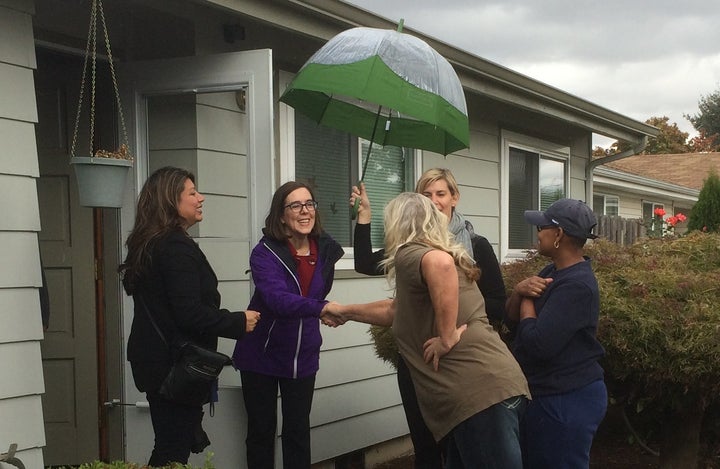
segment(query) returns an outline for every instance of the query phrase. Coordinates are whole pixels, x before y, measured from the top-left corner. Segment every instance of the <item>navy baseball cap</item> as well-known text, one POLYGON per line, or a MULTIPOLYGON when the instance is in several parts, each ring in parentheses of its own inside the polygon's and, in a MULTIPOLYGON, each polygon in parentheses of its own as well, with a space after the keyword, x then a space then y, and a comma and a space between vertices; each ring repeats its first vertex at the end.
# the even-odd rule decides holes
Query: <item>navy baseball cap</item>
POLYGON ((590 208, 583 201, 572 199, 564 198, 558 200, 550 205, 545 211, 539 211, 529 210, 524 212, 524 217, 527 222, 533 225, 540 226, 554 226, 561 227, 567 234, 580 239, 594 239, 598 237, 591 232, 597 223, 596 217, 590 208))

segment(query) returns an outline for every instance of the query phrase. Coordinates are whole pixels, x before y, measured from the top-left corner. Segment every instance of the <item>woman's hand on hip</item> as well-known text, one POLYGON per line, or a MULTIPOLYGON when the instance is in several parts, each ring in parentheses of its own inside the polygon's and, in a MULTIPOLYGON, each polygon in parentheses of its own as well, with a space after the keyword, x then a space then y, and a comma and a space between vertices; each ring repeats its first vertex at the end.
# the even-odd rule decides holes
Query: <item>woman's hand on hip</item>
POLYGON ((451 336, 445 340, 438 336, 429 339, 423 344, 424 352, 424 359, 426 363, 432 362, 434 370, 438 372, 440 358, 449 352, 460 340, 461 336, 467 328, 467 324, 464 324, 457 328, 456 328, 451 336))

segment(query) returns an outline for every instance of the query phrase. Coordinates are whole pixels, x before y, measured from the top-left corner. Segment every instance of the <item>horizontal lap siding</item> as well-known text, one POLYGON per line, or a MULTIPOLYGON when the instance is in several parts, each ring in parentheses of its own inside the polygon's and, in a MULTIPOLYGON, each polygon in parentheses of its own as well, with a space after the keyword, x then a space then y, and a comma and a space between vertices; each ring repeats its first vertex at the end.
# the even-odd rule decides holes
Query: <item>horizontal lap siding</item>
MULTIPOLYGON (((35 203, 26 203, 21 210, 14 206, 3 211, 2 217, 0 217, 0 230, 6 231, 18 231, 27 230, 40 231, 40 216, 37 201, 37 189, 36 178, 25 176, 12 176, 0 174, 0 186, 5 194, 12 194, 13 198, 17 197, 19 200, 30 201, 35 201, 35 203)), ((33 153, 25 157, 37 159, 33 153)))
POLYGON ((0 304, 2 308, 0 316, 0 345, 13 342, 32 341, 41 340, 43 336, 38 291, 33 287, 26 287, 22 288, 0 288, 0 304))
POLYGON ((28 176, 37 177, 39 173, 34 126, 26 122, 0 118, 0 142, 2 142, 3 147, 0 159, 0 173, 22 176, 28 176))
POLYGON ((38 340, 0 344, 0 369, 3 373, 3 379, 0 388, 0 400, 17 396, 38 395, 44 393, 43 373, 27 373, 27 370, 36 368, 41 359, 40 345, 38 340))
POLYGON ((36 181, 39 173, 34 128, 37 118, 33 71, 36 66, 32 22, 33 3, 28 0, 0 0, 0 140, 4 144, 0 153, 0 184, 5 189, 4 206, 13 208, 0 219, 0 300, 4 312, 0 316, 0 365, 4 378, 0 383, 0 421, 12 424, 0 425, 0 453, 5 453, 12 442, 18 445, 17 457, 29 468, 43 467, 42 448, 45 444, 41 395, 44 391, 43 374, 39 341, 42 335, 37 287, 41 285, 41 276, 37 236, 40 226, 36 181))

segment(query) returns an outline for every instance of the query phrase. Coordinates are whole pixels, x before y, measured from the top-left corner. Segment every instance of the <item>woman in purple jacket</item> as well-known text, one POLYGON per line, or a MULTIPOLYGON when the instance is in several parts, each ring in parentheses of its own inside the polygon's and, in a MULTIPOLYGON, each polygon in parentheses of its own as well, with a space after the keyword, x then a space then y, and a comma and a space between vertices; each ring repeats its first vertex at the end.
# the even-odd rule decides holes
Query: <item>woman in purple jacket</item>
POLYGON ((264 236, 251 253, 250 264, 255 291, 248 308, 261 312, 262 318, 253 332, 237 343, 233 357, 235 366, 241 373, 244 401, 248 419, 248 428, 246 441, 247 467, 255 469, 273 469, 276 431, 276 408, 278 387, 281 395, 283 465, 285 469, 310 468, 310 414, 316 374, 319 368, 319 353, 322 340, 319 327, 319 317, 326 307, 326 297, 332 287, 335 264, 344 253, 340 245, 322 230, 317 210, 318 205, 310 188, 303 183, 290 181, 278 188, 273 197, 263 232, 264 236))

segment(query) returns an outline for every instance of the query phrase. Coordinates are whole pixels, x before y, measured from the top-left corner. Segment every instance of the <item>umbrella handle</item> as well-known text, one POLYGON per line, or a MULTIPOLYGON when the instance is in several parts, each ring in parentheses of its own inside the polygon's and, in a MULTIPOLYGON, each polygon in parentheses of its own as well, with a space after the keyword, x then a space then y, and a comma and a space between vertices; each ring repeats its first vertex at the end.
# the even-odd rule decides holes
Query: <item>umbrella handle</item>
MULTIPOLYGON (((368 148, 365 159, 363 164, 361 178, 358 184, 362 183, 366 172, 372 148, 377 126, 382 109, 382 106, 379 106, 376 116, 375 121, 372 132, 369 142, 368 148)), ((352 207, 350 215, 352 220, 356 220, 359 210, 360 198, 357 198, 353 207, 352 207)))

